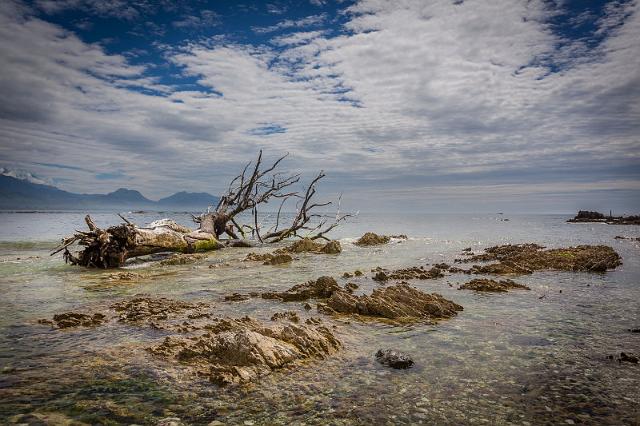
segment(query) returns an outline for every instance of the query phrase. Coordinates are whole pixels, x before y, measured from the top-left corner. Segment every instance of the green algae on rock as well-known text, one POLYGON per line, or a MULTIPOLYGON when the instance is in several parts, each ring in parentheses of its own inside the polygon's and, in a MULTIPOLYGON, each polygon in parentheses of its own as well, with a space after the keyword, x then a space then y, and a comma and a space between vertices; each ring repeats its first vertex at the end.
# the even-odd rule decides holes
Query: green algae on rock
POLYGON ((168 336, 161 344, 148 349, 152 354, 173 360, 192 367, 200 375, 206 377, 218 385, 226 385, 253 381, 278 369, 294 366, 307 359, 323 359, 339 350, 342 346, 329 329, 323 326, 314 326, 307 324, 296 324, 291 322, 279 323, 269 327, 256 320, 247 317, 239 319, 218 319, 206 326, 206 333, 197 336, 185 337, 168 336))
POLYGON ((511 280, 505 280, 497 281, 489 279, 474 279, 464 284, 459 287, 460 290, 471 290, 483 292, 507 292, 511 289, 517 289, 530 290, 530 288, 524 285, 515 282, 511 280))

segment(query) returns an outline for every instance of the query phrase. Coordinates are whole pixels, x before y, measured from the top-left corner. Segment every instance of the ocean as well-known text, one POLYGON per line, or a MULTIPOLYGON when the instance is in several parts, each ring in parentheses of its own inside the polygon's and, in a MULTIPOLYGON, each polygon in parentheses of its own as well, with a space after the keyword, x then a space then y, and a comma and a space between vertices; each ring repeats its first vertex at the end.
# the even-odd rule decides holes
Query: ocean
MULTIPOLYGON (((640 424, 640 365, 608 359, 622 352, 640 354, 640 334, 629 331, 640 326, 640 241, 614 238, 618 236, 640 237, 640 227, 597 224, 569 224, 565 215, 461 214, 358 214, 329 235, 340 241, 343 251, 338 255, 300 254, 291 264, 272 266, 242 261, 249 252, 268 252, 272 247, 222 249, 192 264, 163 266, 155 262, 141 262, 125 268, 140 274, 141 278, 130 281, 112 280, 110 271, 86 269, 65 264, 61 256, 48 256, 62 237, 84 227, 84 212, 0 213, 0 423, 10 423, 29 418, 58 424, 71 419, 89 424, 153 424, 171 421, 192 424, 478 424, 640 424), (345 347, 325 360, 312 360, 292 370, 274 372, 249 385, 218 387, 146 352, 145 348, 164 339, 167 332, 120 323, 58 331, 37 321, 70 310, 90 311, 139 294, 211 303, 220 317, 250 317, 267 322, 276 311, 296 310, 302 318, 322 317, 345 347), (551 248, 600 243, 614 248, 622 257, 623 265, 606 273, 544 271, 514 278, 532 290, 493 294, 458 290, 459 285, 476 277, 456 273, 439 279, 411 281, 411 285, 429 293, 435 292, 465 307, 456 317, 433 324, 398 326, 380 323, 338 320, 301 308, 301 304, 254 298, 240 302, 224 302, 225 294, 276 291, 325 275, 333 276, 341 285, 351 280, 359 285, 357 293, 369 293, 380 285, 371 279, 370 269, 454 263, 465 247, 478 252, 491 245, 534 242, 551 248), (408 370, 394 370, 377 363, 373 354, 387 347, 409 353, 416 364, 408 370), (382 234, 406 234, 409 238, 374 247, 358 247, 352 243, 367 230, 382 234), (364 277, 346 280, 341 274, 359 269, 366 272, 364 277)), ((127 218, 140 225, 165 216, 193 227, 189 213, 128 213, 127 218)), ((101 228, 121 221, 115 214, 95 213, 91 215, 101 228)))

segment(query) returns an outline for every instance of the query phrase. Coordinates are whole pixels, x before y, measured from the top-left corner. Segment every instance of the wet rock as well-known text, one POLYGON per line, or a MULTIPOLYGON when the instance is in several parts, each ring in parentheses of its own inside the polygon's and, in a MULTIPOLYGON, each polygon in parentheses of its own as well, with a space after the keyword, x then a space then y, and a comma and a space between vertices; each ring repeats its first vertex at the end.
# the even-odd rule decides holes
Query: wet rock
POLYGON ((138 280, 145 277, 143 274, 127 271, 119 272, 111 273, 106 276, 106 280, 111 281, 131 281, 138 280))
POLYGON ((383 283, 388 281, 389 280, 389 276, 383 271, 379 271, 371 278, 375 281, 377 281, 383 283))
POLYGON ((156 424, 156 426, 183 426, 184 424, 179 417, 168 417, 166 418, 160 419, 156 424))
POLYGON ((375 355, 377 361, 382 364, 396 369, 406 369, 411 367, 414 363, 410 356, 402 352, 391 349, 377 350, 377 352, 375 355))
POLYGON ((364 275, 362 271, 358 270, 356 270, 355 272, 354 270, 354 275, 357 276, 362 276, 364 275))
POLYGON ((330 241, 324 244, 315 241, 310 239, 305 238, 300 240, 299 240, 286 247, 276 250, 275 253, 301 253, 306 252, 330 254, 336 254, 342 251, 339 241, 330 241))
POLYGON ((307 311, 312 309, 312 307, 309 303, 305 303, 303 307, 304 307, 305 311, 306 309, 307 311))
POLYGON ((271 317, 271 321, 287 320, 292 322, 297 323, 301 320, 300 319, 297 313, 293 311, 287 311, 283 312, 280 312, 276 313, 271 317))
POLYGON ((391 235, 390 238, 394 239, 398 239, 407 240, 408 238, 408 236, 404 234, 399 234, 397 235, 391 235))
POLYGON ((484 273, 501 275, 506 274, 527 274, 537 270, 561 270, 572 271, 605 272, 622 264, 620 256, 611 247, 602 245, 582 245, 574 247, 553 249, 548 249, 536 244, 524 244, 512 245, 495 246, 487 248, 484 253, 472 256, 467 259, 457 260, 464 262, 487 261, 497 261, 497 263, 481 266, 476 264, 472 268, 472 272, 477 274, 484 273))
POLYGON ((427 279, 435 279, 444 277, 443 270, 436 266, 429 269, 427 269, 423 266, 404 268, 398 270, 390 271, 380 268, 375 268, 376 273, 373 278, 375 281, 384 282, 391 280, 405 280, 418 279, 422 280, 427 279))
POLYGON ((132 299, 123 301, 116 303, 111 306, 119 315, 119 321, 124 322, 153 321, 164 320, 170 316, 185 313, 191 318, 195 318, 208 315, 201 311, 209 305, 202 303, 195 304, 182 301, 163 298, 141 297, 137 297, 132 299))
POLYGON ((268 327, 253 319, 245 317, 241 319, 219 319, 208 325, 204 334, 190 337, 167 337, 162 344, 148 349, 153 354, 177 361, 193 368, 198 374, 208 377, 212 382, 222 385, 252 381, 283 367, 293 366, 302 361, 310 359, 323 359, 339 350, 342 345, 327 327, 297 324, 287 322, 268 327))
POLYGON ((344 278, 352 278, 353 276, 354 275, 348 272, 346 272, 341 276, 344 278))
POLYGON ((434 267, 435 268, 439 269, 443 271, 447 271, 452 267, 446 263, 437 263, 439 264, 435 264, 434 267))
POLYGON ((263 299, 279 299, 283 301, 303 301, 312 298, 329 298, 333 292, 341 289, 333 277, 323 276, 314 281, 312 280, 306 283, 297 285, 284 292, 266 292, 261 295, 263 299))
POLYGON ((640 328, 631 328, 633 329, 628 329, 629 332, 634 333, 640 333, 640 328))
POLYGON ((168 266, 169 265, 182 265, 194 263, 198 261, 207 257, 207 254, 174 254, 169 257, 159 262, 162 265, 168 266))
POLYGON ((448 318, 457 315, 457 312, 463 310, 462 306, 448 300, 436 293, 429 294, 416 289, 405 283, 374 290, 371 295, 355 296, 343 290, 334 291, 324 306, 318 303, 318 311, 325 313, 355 314, 377 318, 382 318, 404 323, 435 319, 448 318))
POLYGON ((505 280, 497 281, 489 279, 475 279, 471 281, 466 283, 459 287, 460 290, 471 290, 483 292, 507 292, 512 289, 519 289, 530 290, 530 288, 524 285, 515 282, 511 280, 505 280))
POLYGON ((231 295, 226 295, 224 298, 225 301, 244 301, 250 299, 250 296, 248 295, 238 293, 234 293, 231 295))
POLYGON ((637 364, 639 363, 639 359, 635 356, 624 352, 621 352, 619 357, 618 359, 619 363, 626 362, 637 364))
POLYGON ((620 236, 616 236, 613 238, 620 240, 627 240, 636 241, 640 241, 640 237, 632 237, 620 236))
POLYGON ((67 312, 65 313, 53 315, 53 320, 39 320, 38 322, 42 324, 50 324, 58 328, 66 328, 83 326, 84 327, 98 326, 106 322, 106 316, 100 313, 88 314, 73 312, 67 312))
POLYGON ((355 242, 356 245, 361 246, 372 246, 386 244, 390 241, 391 237, 384 235, 379 235, 372 232, 367 232, 355 242))
POLYGON ((350 282, 346 284, 345 283, 344 289, 351 293, 360 287, 355 283, 350 282))
POLYGON ((257 253, 252 252, 248 254, 247 254, 244 260, 245 261, 255 261, 266 262, 270 260, 274 257, 274 255, 270 253, 261 253, 263 254, 257 253))
POLYGON ((275 254, 277 255, 273 255, 270 259, 265 261, 264 264, 267 265, 278 265, 292 262, 293 259, 291 255, 285 254, 275 254))

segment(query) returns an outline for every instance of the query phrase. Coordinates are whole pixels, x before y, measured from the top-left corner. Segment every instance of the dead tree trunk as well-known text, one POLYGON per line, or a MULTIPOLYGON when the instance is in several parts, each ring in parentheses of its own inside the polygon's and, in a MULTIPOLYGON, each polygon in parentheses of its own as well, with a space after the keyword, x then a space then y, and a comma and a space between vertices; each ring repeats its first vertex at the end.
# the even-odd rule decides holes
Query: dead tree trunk
POLYGON ((107 268, 123 266, 127 259, 162 252, 175 252, 190 253, 215 249, 222 246, 213 234, 200 229, 195 231, 180 225, 171 220, 165 219, 153 222, 145 227, 139 227, 124 219, 125 223, 102 230, 96 226, 88 214, 85 218, 89 231, 78 231, 72 236, 63 240, 62 244, 53 251, 52 255, 62 251, 65 260, 69 263, 88 267, 107 268), (71 253, 68 248, 76 242, 85 248, 75 254, 71 253))

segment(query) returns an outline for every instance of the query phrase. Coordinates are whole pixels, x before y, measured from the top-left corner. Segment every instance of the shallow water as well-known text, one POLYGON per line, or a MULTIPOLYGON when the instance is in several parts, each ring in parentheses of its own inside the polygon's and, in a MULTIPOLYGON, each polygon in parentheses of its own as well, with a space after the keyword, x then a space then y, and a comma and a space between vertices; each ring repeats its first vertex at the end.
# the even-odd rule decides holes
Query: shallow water
MULTIPOLYGON (((70 417, 90 423, 154 423, 165 417, 180 417, 185 423, 206 424, 215 420, 230 424, 302 424, 640 424, 640 366, 606 359, 621 352, 640 354, 640 335, 627 330, 640 327, 640 242, 614 239, 615 235, 640 236, 640 227, 566 223, 564 216, 450 215, 409 215, 394 217, 361 214, 334 232, 344 248, 340 255, 303 255, 288 266, 270 266, 241 261, 251 249, 228 249, 215 252, 195 264, 172 266, 145 263, 129 267, 147 277, 131 282, 108 280, 109 271, 93 271, 65 265, 60 257, 48 257, 48 251, 62 236, 83 225, 83 213, 0 213, 0 419, 7 423, 19 413, 46 413, 54 424, 70 417), (411 282, 419 289, 439 293, 465 307, 457 317, 434 325, 393 326, 332 319, 301 308, 303 304, 254 299, 242 302, 223 302, 228 293, 284 289, 324 274, 338 278, 346 271, 432 264, 442 262, 452 263, 465 246, 478 251, 494 244, 534 242, 550 247, 601 243, 612 246, 623 258, 624 265, 606 274, 539 272, 515 279, 532 289, 501 294, 481 294, 456 289, 471 277, 453 274, 441 279, 411 282), (164 339, 164 331, 115 323, 95 328, 53 330, 35 321, 72 309, 91 310, 140 293, 213 303, 220 316, 250 316, 267 321, 275 311, 296 310, 303 318, 313 315, 332 325, 345 348, 334 357, 270 375, 251 385, 221 388, 194 377, 178 366, 151 357, 143 349, 164 339), (416 365, 407 371, 390 370, 375 362, 374 352, 388 346, 410 353, 416 365), (365 249, 352 245, 355 238, 370 230, 387 234, 408 234, 410 240, 365 249), (209 264, 224 264, 211 270, 209 264)), ((139 225, 167 216, 189 225, 189 214, 130 214, 139 225)), ((367 276, 347 280, 360 284, 359 292, 369 292, 378 285, 367 276)), ((115 215, 99 214, 93 216, 100 227, 120 221, 115 215)))

